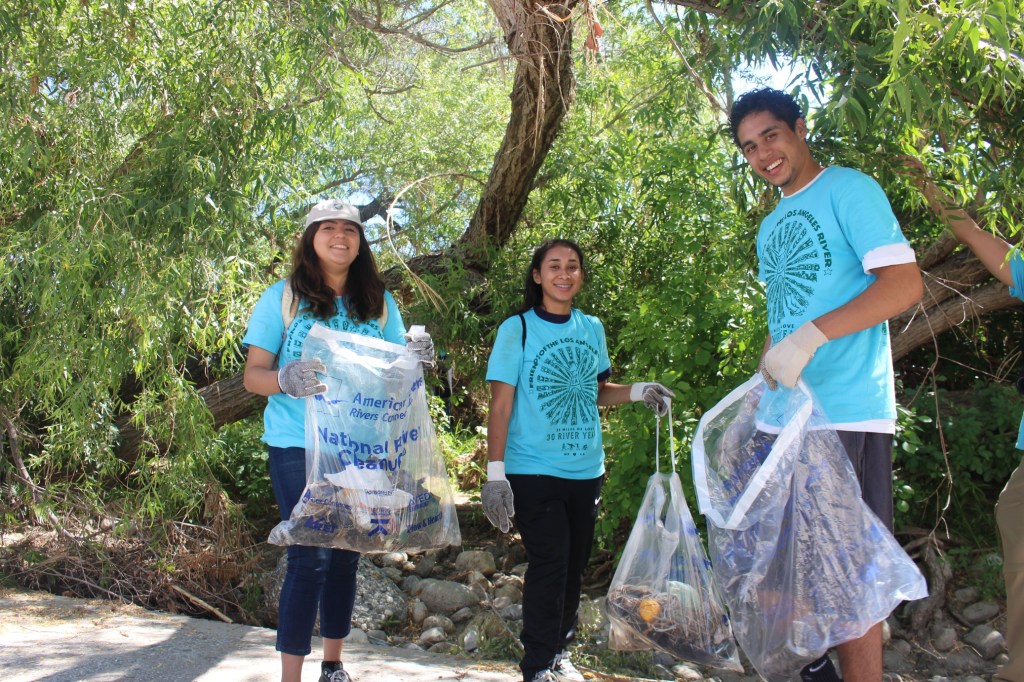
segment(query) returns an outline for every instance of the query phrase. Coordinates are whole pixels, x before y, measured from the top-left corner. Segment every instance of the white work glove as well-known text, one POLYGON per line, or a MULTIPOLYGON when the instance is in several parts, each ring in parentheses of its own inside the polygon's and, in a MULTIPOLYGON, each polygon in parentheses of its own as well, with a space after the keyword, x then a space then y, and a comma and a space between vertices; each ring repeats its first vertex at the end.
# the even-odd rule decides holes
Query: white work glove
POLYGON ((503 533, 508 533, 512 526, 511 520, 514 515, 514 502, 513 493, 509 483, 505 477, 505 467, 503 461, 489 461, 487 467, 488 480, 481 488, 481 500, 485 515, 489 522, 503 533))
POLYGON ((769 349, 766 353, 759 368, 770 388, 775 391, 777 382, 788 388, 795 387, 802 372, 814 355, 817 349, 829 340, 811 321, 805 323, 769 349))
POLYGON ((325 393, 328 387, 317 378, 316 373, 326 373, 326 368, 323 362, 318 357, 310 360, 297 360, 288 362, 279 368, 278 375, 278 383, 282 392, 294 398, 303 398, 314 395, 325 393))
POLYGON ((639 382, 631 384, 629 397, 631 402, 643 401, 644 405, 655 412, 658 416, 663 416, 668 412, 669 408, 670 400, 675 397, 675 393, 660 383, 646 382, 639 382))
POLYGON ((424 366, 431 367, 435 366, 434 346, 430 334, 426 332, 422 325, 413 325, 404 336, 407 342, 406 347, 409 352, 415 356, 424 366))

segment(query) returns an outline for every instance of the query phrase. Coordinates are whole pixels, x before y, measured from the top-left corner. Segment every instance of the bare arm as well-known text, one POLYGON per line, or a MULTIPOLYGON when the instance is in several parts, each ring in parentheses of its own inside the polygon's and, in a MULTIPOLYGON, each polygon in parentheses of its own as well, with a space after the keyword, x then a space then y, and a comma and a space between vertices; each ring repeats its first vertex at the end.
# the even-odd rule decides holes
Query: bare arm
POLYGON ((920 271, 916 263, 907 263, 876 268, 872 272, 877 278, 865 291, 844 305, 814 320, 814 324, 830 341, 874 326, 906 310, 920 301, 923 293, 923 285, 920 271))
POLYGON ((250 392, 258 395, 269 396, 282 392, 278 381, 278 371, 272 368, 277 355, 256 346, 250 346, 248 352, 243 375, 243 386, 250 392))
POLYGON ((512 385, 497 381, 490 381, 491 397, 489 408, 487 440, 488 448, 488 461, 495 462, 503 462, 506 445, 511 414, 516 388, 512 385))
POLYGON ((924 195, 932 211, 942 220, 957 239, 968 247, 992 275, 1008 286, 1013 286, 1012 274, 1006 259, 1007 254, 1011 248, 1009 244, 997 236, 979 227, 967 212, 956 205, 950 197, 930 180, 927 170, 921 161, 912 157, 902 157, 903 164, 909 170, 908 174, 924 195))
POLYGON ((995 277, 1008 286, 1013 286, 1011 270, 1006 257, 1011 248, 1009 244, 997 236, 979 227, 967 212, 954 205, 950 197, 932 183, 925 180, 924 192, 931 208, 946 224, 949 229, 959 241, 966 245, 989 271, 995 277))
POLYGON ((600 382, 598 390, 597 404, 600 406, 608 406, 622 404, 631 402, 630 393, 631 385, 627 384, 625 385, 608 382, 600 382))

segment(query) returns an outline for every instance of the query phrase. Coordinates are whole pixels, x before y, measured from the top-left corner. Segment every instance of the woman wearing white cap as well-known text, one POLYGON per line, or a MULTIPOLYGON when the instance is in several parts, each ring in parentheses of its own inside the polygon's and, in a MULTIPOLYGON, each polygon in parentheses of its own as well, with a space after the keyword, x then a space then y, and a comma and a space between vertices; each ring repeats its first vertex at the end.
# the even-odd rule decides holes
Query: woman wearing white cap
MULTIPOLYGON (((254 309, 243 343, 248 349, 244 375, 245 389, 269 398, 264 414, 265 430, 262 439, 269 446, 269 466, 272 485, 282 520, 287 520, 305 488, 305 398, 327 391, 315 374, 326 370, 320 360, 300 360, 304 341, 314 322, 336 330, 357 333, 405 345, 426 364, 433 365, 433 346, 428 334, 408 335, 392 294, 386 291, 365 236, 358 209, 344 201, 328 200, 315 205, 305 219, 305 230, 295 249, 291 275, 267 288, 254 309)), ((293 545, 287 548, 288 565, 280 596, 276 648, 281 652, 282 682, 299 682, 305 656, 311 652, 312 630, 319 610, 324 652, 320 682, 352 682, 341 663, 342 640, 350 632, 359 554, 353 551, 293 545)))

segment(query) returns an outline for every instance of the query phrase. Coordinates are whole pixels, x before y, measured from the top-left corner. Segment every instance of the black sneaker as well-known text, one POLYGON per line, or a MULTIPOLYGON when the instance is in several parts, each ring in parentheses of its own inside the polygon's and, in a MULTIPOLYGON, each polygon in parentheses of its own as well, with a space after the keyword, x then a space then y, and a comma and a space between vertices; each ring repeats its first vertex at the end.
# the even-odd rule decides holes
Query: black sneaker
POLYGON ((340 665, 336 670, 330 671, 326 670, 322 670, 322 672, 318 682, 352 682, 352 678, 348 674, 340 665))
POLYGON ((805 666, 800 672, 800 677, 803 682, 842 682, 831 659, 827 653, 820 658, 805 666))

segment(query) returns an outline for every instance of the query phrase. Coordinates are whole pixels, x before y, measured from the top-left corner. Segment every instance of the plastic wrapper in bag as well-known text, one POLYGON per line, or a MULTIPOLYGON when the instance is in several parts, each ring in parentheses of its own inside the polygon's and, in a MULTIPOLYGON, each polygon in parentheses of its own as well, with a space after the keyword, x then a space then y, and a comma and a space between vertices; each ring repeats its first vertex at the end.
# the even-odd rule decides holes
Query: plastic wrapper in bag
POLYGON ((420 363, 401 346, 366 336, 331 330, 315 324, 304 342, 302 359, 320 358, 328 370, 322 377, 328 392, 306 399, 306 454, 307 486, 289 518, 274 527, 268 540, 271 544, 322 546, 366 552, 385 552, 423 550, 462 544, 449 480, 430 419, 420 363))
POLYGON ((760 675, 770 682, 784 682, 831 647, 857 638, 888 616, 901 601, 927 597, 926 582, 919 569, 862 499, 859 483, 839 438, 802 382, 795 389, 771 391, 757 374, 703 416, 693 442, 694 480, 701 512, 707 517, 710 555, 717 584, 727 600, 736 639, 760 675))
POLYGON ((675 471, 674 451, 672 473, 657 472, 650 477, 639 512, 607 594, 606 608, 610 624, 609 647, 616 650, 659 650, 677 658, 742 672, 724 601, 714 586, 709 562, 685 500, 679 476, 675 471))

